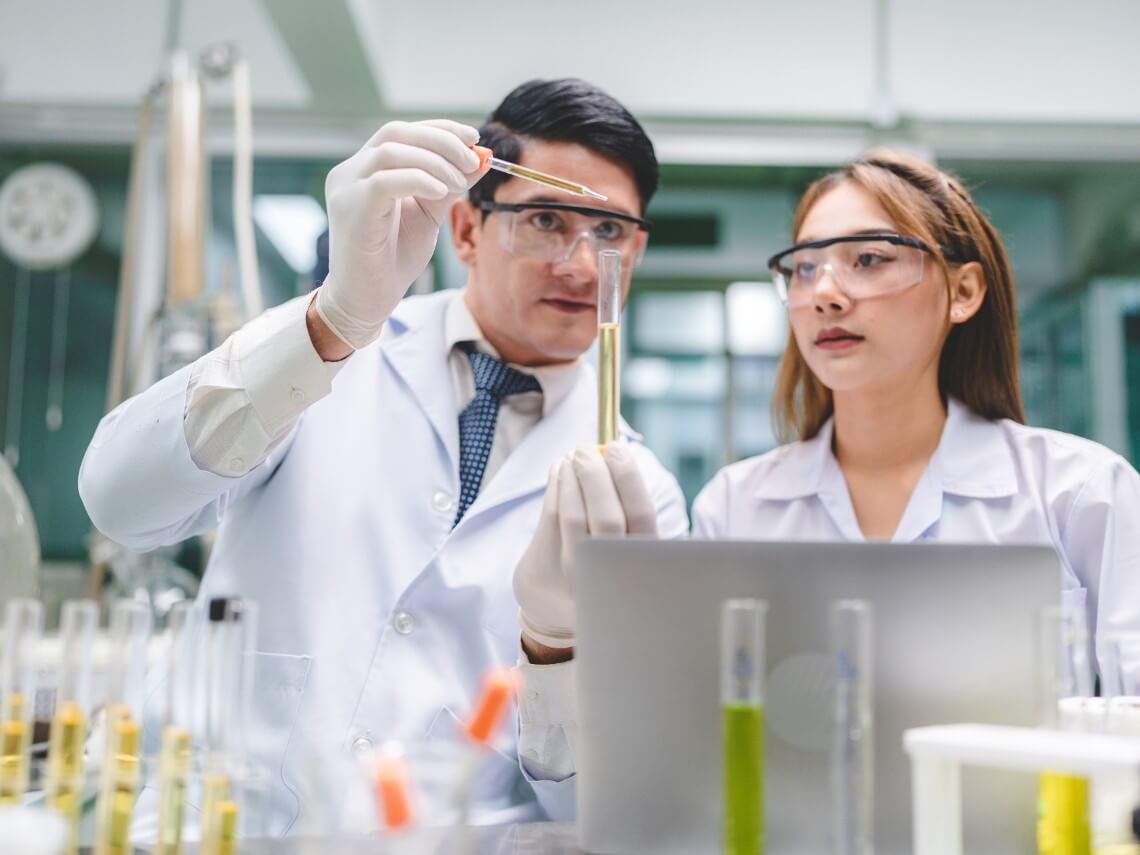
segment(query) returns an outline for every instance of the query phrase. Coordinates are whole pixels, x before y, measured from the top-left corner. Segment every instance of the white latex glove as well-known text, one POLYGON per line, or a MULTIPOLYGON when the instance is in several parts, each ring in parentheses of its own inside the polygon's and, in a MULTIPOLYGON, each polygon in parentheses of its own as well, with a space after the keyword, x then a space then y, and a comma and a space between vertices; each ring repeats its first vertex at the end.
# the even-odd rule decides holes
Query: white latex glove
POLYGON ((587 536, 617 536, 625 534, 657 535, 656 510, 631 448, 621 443, 611 443, 606 446, 604 460, 596 445, 580 446, 551 470, 538 527, 530 544, 517 565, 513 581, 514 591, 520 607, 520 621, 523 634, 539 644, 555 648, 565 648, 574 646, 576 619, 573 556, 574 545, 587 536))
POLYGON ((325 183, 329 224, 329 274, 316 297, 316 311, 336 336, 356 350, 377 339, 384 322, 431 259, 441 223, 450 205, 487 171, 479 167, 480 158, 468 147, 478 141, 478 130, 446 119, 411 123, 396 121, 384 125, 358 152, 332 169, 325 183))

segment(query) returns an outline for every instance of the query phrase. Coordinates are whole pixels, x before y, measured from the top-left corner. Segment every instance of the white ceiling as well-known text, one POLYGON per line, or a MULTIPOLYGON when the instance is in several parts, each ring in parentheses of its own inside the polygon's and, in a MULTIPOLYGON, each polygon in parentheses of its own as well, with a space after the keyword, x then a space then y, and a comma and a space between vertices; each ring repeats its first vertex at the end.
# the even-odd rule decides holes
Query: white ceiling
MULTIPOLYGON (((479 7, 438 0, 184 0, 179 41, 193 53, 221 39, 235 42, 252 63, 256 135, 262 151, 335 154, 352 147, 375 126, 391 116, 449 115, 476 121, 515 84, 530 77, 583 76, 613 92, 646 121, 667 162, 836 162, 874 141, 903 143, 944 156, 1140 160, 1140 100, 1133 89, 1140 76, 1140 1, 1115 0, 956 0, 954 4, 925 0, 624 0, 578 0, 573 4, 502 0, 479 7)), ((0 140, 129 141, 139 98, 163 68, 168 6, 159 0, 0 0, 0 140)), ((226 87, 212 86, 211 104, 226 103, 226 87)))

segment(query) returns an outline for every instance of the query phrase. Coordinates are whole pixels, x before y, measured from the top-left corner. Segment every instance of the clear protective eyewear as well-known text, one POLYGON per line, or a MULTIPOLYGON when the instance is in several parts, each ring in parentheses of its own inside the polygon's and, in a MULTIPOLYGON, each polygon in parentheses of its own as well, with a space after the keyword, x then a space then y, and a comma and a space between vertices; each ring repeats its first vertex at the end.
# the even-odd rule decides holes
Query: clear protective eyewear
MULTIPOLYGON (((919 283, 923 278, 925 257, 933 252, 930 246, 918 239, 889 233, 878 233, 837 237, 800 243, 769 258, 768 264, 780 297, 790 310, 810 304, 825 270, 829 272, 837 287, 852 300, 884 296, 905 290, 919 283)), ((954 253, 942 250, 948 260, 957 260, 954 253)))
POLYGON ((500 245, 511 254, 559 263, 568 260, 584 240, 593 256, 602 250, 614 250, 637 265, 643 256, 644 242, 638 247, 638 231, 651 232, 651 223, 645 219, 606 209, 556 202, 506 203, 483 201, 479 203, 480 210, 500 214, 498 233, 500 245))

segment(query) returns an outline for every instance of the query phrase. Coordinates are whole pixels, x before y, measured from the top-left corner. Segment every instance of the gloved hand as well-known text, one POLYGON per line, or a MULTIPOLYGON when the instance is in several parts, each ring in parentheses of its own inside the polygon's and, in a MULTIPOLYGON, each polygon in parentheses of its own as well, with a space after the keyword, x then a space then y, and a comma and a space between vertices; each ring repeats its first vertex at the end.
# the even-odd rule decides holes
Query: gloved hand
POLYGON ((574 546, 586 536, 614 536, 626 534, 655 535, 657 531, 655 506, 630 447, 617 442, 606 445, 604 460, 596 445, 581 446, 552 468, 538 526, 530 544, 517 565, 513 581, 514 591, 520 607, 520 621, 523 635, 547 647, 565 648, 574 646, 576 621, 573 557, 574 546))
POLYGON ((479 140, 476 129, 445 119, 411 123, 396 121, 384 125, 356 154, 331 169, 326 182, 326 198, 329 220, 329 274, 317 295, 315 309, 335 335, 356 350, 377 339, 384 322, 431 258, 441 223, 451 203, 486 173, 477 154, 468 147, 479 140))

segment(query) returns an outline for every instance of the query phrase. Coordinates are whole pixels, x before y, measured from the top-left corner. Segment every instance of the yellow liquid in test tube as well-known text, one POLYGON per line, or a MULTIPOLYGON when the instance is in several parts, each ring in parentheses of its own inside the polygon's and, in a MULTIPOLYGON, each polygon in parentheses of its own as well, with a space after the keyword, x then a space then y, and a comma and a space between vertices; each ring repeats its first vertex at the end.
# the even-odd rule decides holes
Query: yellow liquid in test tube
POLYGON ((232 850, 236 827, 237 806, 231 799, 231 784, 228 776, 215 774, 205 776, 203 780, 201 842, 199 852, 203 855, 228 855, 232 850))
POLYGON ((601 448, 608 443, 617 439, 620 409, 620 323, 604 323, 599 325, 598 336, 598 443, 601 448))
POLYGON ((30 733, 31 727, 26 715, 25 701, 22 695, 13 692, 6 699, 8 718, 0 723, 0 805, 18 804, 27 790, 28 782, 30 733))
POLYGON ((185 729, 169 726, 163 730, 159 764, 159 822, 158 839, 154 851, 155 855, 181 855, 182 831, 186 784, 190 758, 190 733, 185 729))
POLYGON ((94 855, 131 855, 132 849, 129 839, 130 822, 140 779, 139 756, 139 729, 122 707, 108 716, 111 727, 108 745, 109 749, 97 808, 94 855))
POLYGON ((1044 772, 1039 775, 1037 838, 1037 855, 1090 855, 1090 831, 1088 819, 1088 782, 1085 778, 1054 772, 1044 772))
POLYGON ((57 712, 51 726, 45 794, 47 805, 63 816, 69 828, 68 854, 77 852, 79 812, 83 783, 83 755, 86 732, 86 721, 83 712, 75 702, 65 702, 57 712))

